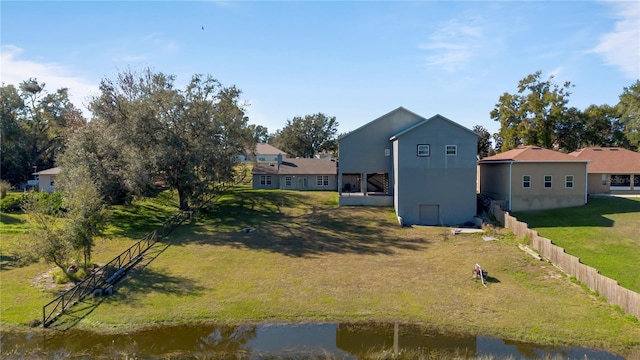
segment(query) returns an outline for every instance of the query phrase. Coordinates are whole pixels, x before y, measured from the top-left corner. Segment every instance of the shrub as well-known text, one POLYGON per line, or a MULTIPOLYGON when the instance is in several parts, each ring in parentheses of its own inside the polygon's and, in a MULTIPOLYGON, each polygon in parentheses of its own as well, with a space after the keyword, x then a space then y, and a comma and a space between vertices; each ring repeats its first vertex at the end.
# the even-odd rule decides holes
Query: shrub
POLYGON ((22 210, 22 199, 20 195, 9 194, 8 196, 4 197, 0 200, 0 211, 6 213, 20 211, 22 210))

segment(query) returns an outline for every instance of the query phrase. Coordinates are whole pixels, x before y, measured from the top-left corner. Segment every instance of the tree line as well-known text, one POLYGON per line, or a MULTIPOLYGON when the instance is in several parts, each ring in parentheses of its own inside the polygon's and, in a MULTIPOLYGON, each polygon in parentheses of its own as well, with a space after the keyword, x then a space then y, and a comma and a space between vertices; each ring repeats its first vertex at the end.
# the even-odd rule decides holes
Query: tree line
POLYGON ((632 85, 624 88, 616 105, 591 105, 582 111, 569 105, 570 90, 574 86, 569 82, 560 85, 555 83, 553 75, 543 81, 541 72, 537 71, 520 80, 515 93, 503 93, 490 114, 490 118, 500 124, 500 130, 492 136, 482 125, 476 125, 474 129, 480 136, 478 146, 478 154, 482 157, 516 148, 521 145, 533 145, 568 153, 584 147, 595 146, 611 146, 627 148, 637 151, 640 147, 640 80, 636 80, 632 85))

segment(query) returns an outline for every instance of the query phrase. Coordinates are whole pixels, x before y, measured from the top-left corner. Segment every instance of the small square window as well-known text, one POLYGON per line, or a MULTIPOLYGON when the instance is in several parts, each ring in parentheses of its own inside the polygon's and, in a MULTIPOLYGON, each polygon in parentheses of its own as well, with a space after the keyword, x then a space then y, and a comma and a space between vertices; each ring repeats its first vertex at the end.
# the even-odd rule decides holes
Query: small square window
POLYGON ((446 145, 446 155, 449 156, 453 156, 457 155, 457 145, 446 145))
POLYGON ((552 175, 544 175, 544 188, 552 188, 552 175))
POLYGON ((430 146, 427 144, 419 144, 421 145, 417 145, 417 156, 422 157, 426 157, 430 156, 430 146))
POLYGON ((565 188, 573 188, 574 186, 574 176, 572 175, 566 175, 565 178, 565 188))
POLYGON ((523 175, 522 180, 522 187, 525 188, 531 188, 531 176, 529 175, 523 175))

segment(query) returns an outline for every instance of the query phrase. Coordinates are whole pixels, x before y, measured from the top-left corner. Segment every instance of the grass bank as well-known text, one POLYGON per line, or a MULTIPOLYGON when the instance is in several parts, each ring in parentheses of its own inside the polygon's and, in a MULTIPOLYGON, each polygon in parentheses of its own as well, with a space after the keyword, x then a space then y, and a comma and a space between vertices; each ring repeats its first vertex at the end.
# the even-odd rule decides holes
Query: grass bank
MULTIPOLYGON (((391 208, 337 207, 337 194, 327 192, 255 191, 243 188, 220 197, 210 211, 201 214, 196 220, 177 229, 147 257, 143 266, 121 282, 113 296, 101 298, 99 304, 73 314, 75 325, 105 331, 123 331, 154 324, 206 322, 233 323, 278 321, 396 321, 418 324, 441 330, 487 335, 538 343, 588 346, 620 351, 637 351, 640 347, 640 324, 584 290, 549 264, 535 260, 519 250, 510 232, 496 231, 497 241, 484 241, 480 235, 453 235, 447 229, 435 227, 398 227, 391 208), (476 262, 488 270, 490 278, 486 288, 470 277, 476 262), (256 228, 255 232, 242 232, 247 227, 256 228)), ((19 268, 9 266, 3 259, 1 305, 3 326, 22 324, 41 316, 41 306, 52 298, 53 290, 43 290, 30 282, 48 267, 37 264, 19 268)), ((94 261, 105 261, 134 242, 125 233, 138 227, 115 223, 110 238, 97 242, 94 261)))
POLYGON ((566 252, 580 258, 582 262, 599 270, 602 274, 618 281, 620 285, 636 292, 640 292, 640 225, 640 198, 616 198, 612 197, 604 198, 591 197, 585 206, 554 210, 517 213, 512 214, 519 219, 527 223, 542 236, 550 239, 557 245, 564 248, 566 252))

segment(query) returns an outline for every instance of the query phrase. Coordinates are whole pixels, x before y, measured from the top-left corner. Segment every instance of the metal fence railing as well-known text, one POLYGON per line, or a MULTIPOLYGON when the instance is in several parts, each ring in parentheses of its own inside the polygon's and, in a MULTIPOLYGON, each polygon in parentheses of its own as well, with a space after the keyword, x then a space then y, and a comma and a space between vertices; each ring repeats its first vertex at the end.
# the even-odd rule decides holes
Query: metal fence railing
POLYGON ((163 224, 162 228, 153 231, 104 265, 95 270, 72 288, 62 294, 50 302, 43 306, 42 313, 43 319, 42 323, 43 327, 47 327, 68 309, 82 300, 88 295, 101 295, 104 293, 110 294, 113 290, 112 286, 132 267, 141 260, 145 252, 150 248, 159 240, 166 236, 184 221, 191 216, 191 212, 185 212, 181 211, 163 224))

